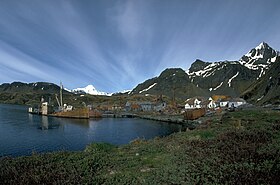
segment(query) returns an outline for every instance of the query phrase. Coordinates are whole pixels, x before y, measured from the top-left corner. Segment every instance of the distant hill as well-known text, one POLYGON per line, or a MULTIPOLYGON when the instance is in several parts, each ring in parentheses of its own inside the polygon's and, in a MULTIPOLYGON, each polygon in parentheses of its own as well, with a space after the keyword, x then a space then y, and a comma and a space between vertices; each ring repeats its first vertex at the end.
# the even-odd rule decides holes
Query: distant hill
POLYGON ((280 63, 276 58, 280 56, 279 52, 271 48, 268 44, 264 42, 251 50, 237 61, 206 62, 198 59, 194 62, 188 70, 184 70, 179 68, 167 69, 162 72, 159 76, 145 81, 132 90, 130 94, 152 94, 157 95, 162 94, 170 97, 174 96, 180 99, 184 99, 195 96, 208 96, 216 94, 223 94, 238 97, 246 91, 251 85, 255 83, 263 76, 264 76, 274 63, 280 63))
MULTIPOLYGON (((11 93, 20 92, 39 93, 59 93, 60 89, 61 88, 57 85, 52 83, 43 82, 29 83, 16 82, 12 82, 14 83, 4 83, 1 85, 0 86, 0 92, 13 92, 11 93)), ((68 92, 64 90, 64 93, 68 93, 68 92)))
MULTIPOLYGON (((37 104, 41 101, 42 97, 45 101, 54 100, 51 102, 56 103, 55 96, 55 94, 59 94, 60 88, 58 85, 52 83, 42 82, 30 83, 15 82, 11 83, 3 83, 0 87, 0 101, 1 103, 22 104, 28 104, 30 105, 37 104)), ((68 96, 72 94, 67 91, 63 90, 63 95, 68 96)))

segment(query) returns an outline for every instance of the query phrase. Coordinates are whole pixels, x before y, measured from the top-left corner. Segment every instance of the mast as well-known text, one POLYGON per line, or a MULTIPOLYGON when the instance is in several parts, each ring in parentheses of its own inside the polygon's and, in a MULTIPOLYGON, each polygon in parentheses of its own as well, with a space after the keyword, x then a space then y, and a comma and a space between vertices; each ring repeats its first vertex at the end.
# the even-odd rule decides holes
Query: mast
POLYGON ((61 107, 60 103, 58 99, 58 95, 56 94, 55 93, 55 97, 57 101, 59 108, 61 107))
POLYGON ((63 86, 61 81, 60 83, 60 100, 61 110, 63 108, 62 95, 62 90, 63 86))

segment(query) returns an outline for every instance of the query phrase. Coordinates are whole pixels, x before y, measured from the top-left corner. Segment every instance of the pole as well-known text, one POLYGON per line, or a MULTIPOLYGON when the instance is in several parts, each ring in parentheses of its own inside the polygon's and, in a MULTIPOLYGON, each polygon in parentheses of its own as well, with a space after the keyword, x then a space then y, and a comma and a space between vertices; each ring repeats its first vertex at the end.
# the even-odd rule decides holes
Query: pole
POLYGON ((62 95, 62 82, 60 82, 60 100, 61 110, 63 108, 62 95))

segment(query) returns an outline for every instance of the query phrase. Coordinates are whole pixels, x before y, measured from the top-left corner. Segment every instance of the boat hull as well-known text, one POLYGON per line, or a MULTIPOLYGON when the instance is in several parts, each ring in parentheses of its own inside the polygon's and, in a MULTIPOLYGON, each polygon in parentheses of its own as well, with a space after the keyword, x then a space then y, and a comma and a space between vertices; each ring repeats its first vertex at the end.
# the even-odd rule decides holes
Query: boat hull
POLYGON ((52 116, 58 117, 69 118, 85 119, 89 119, 89 111, 86 107, 85 109, 76 109, 71 111, 61 112, 57 112, 49 115, 52 116))

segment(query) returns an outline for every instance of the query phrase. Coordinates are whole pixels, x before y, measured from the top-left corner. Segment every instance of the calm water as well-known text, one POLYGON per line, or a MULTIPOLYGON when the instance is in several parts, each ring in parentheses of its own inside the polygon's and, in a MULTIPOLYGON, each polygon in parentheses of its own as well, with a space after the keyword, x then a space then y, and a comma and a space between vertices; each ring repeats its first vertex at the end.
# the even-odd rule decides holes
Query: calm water
POLYGON ((27 114, 27 106, 7 105, 0 104, 0 156, 15 156, 30 155, 33 151, 38 153, 62 150, 72 150, 70 151, 83 150, 89 144, 93 142, 104 142, 119 145, 129 143, 132 139, 141 138, 150 139, 159 136, 164 136, 170 134, 179 130, 181 126, 147 120, 127 118, 117 118, 119 119, 108 118, 97 120, 83 120, 59 118, 42 116, 27 114))

